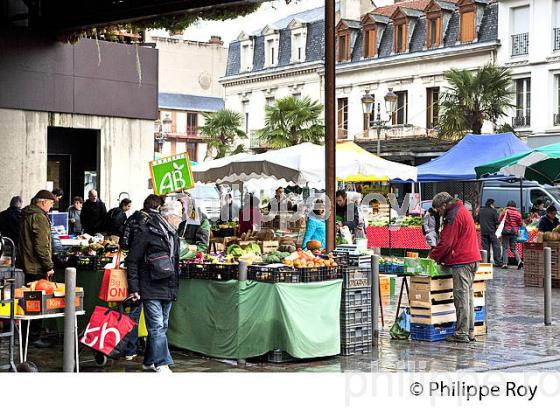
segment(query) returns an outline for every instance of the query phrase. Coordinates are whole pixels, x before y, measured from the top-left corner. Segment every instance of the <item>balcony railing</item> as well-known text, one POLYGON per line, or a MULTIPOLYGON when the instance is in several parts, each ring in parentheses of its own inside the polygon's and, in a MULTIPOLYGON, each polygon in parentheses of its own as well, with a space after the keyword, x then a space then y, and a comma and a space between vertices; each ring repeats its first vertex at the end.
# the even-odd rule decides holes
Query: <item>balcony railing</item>
POLYGON ((529 33, 523 33, 521 34, 512 35, 512 56, 517 56, 528 55, 529 51, 529 33))
POLYGON ((530 116, 528 115, 526 116, 520 116, 512 117, 512 125, 514 128, 525 127, 529 127, 530 125, 530 116))
POLYGON ((553 125, 555 126, 559 126, 560 124, 560 114, 553 114, 553 125))
MULTIPOLYGON (((389 126, 385 129, 381 128, 380 138, 383 140, 407 139, 414 138, 435 138, 438 134, 436 129, 428 129, 412 125, 397 125, 395 126, 389 126)), ((374 127, 370 129, 369 136, 367 130, 354 136, 355 140, 377 140, 377 129, 374 127)))
POLYGON ((553 37, 554 35, 553 44, 553 51, 559 51, 560 49, 560 28, 554 28, 553 31, 553 37))

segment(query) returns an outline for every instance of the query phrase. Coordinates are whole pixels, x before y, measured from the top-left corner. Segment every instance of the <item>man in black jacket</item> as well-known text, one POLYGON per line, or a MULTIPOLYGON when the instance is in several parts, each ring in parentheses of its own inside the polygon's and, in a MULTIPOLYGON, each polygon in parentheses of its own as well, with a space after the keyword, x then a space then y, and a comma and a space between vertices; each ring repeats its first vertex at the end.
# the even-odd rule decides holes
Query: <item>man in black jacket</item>
POLYGON ((22 206, 23 202, 21 196, 15 196, 11 199, 9 208, 8 208, 0 213, 0 232, 2 236, 10 238, 16 246, 18 245, 20 226, 20 222, 22 211, 22 206))
POLYGON ((143 300, 144 312, 148 334, 148 339, 143 366, 144 370, 152 370, 162 373, 171 373, 169 366, 173 361, 169 351, 166 333, 168 326, 169 314, 172 303, 177 297, 179 278, 179 241, 176 231, 161 215, 159 210, 163 204, 162 198, 152 194, 145 199, 143 211, 149 214, 144 223, 139 224, 134 234, 126 260, 129 292, 134 300, 143 300))
POLYGON ((495 266, 501 266, 499 261, 502 260, 501 256, 500 243, 496 235, 496 230, 499 225, 499 216, 494 204, 495 203, 494 199, 488 199, 484 207, 479 210, 479 216, 478 218, 479 222, 483 248, 487 251, 489 261, 490 259, 490 247, 492 247, 493 253, 493 258, 495 266))
POLYGON ((98 198, 97 190, 90 190, 88 194, 88 198, 83 205, 81 213, 81 221, 84 232, 91 235, 104 231, 104 224, 107 211, 104 203, 98 198))
POLYGON ((348 227, 353 234, 356 234, 356 229, 362 227, 359 215, 358 204, 348 201, 347 194, 345 190, 336 191, 336 218, 342 220, 341 224, 348 227))
POLYGON ((118 242, 123 233, 124 226, 127 220, 126 212, 130 211, 131 205, 131 200, 127 198, 120 201, 119 207, 114 208, 108 211, 106 218, 106 236, 109 240, 113 240, 116 242, 118 242))

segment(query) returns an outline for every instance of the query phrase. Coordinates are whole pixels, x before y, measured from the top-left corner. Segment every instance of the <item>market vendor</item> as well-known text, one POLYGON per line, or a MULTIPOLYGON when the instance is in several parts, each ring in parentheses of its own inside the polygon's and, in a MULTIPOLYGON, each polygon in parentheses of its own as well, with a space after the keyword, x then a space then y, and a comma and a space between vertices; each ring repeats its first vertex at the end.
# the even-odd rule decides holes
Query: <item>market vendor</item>
POLYGON ((285 192, 283 187, 278 187, 275 192, 275 196, 271 199, 268 205, 268 210, 276 213, 289 211, 295 211, 295 205, 291 200, 286 197, 285 192))
POLYGON ((239 207, 235 204, 231 193, 227 193, 224 198, 225 202, 221 208, 220 217, 221 222, 230 222, 238 218, 239 212, 239 207))
POLYGON ((360 227, 360 217, 358 208, 358 204, 353 202, 349 202, 346 191, 342 190, 336 191, 336 217, 342 221, 341 224, 348 227, 352 233, 355 233, 356 229, 360 227))
POLYGON ((546 214, 540 219, 538 227, 539 232, 550 232, 560 224, 560 222, 556 215, 557 215, 557 210, 554 205, 550 205, 546 210, 546 214))
POLYGON ((185 208, 186 218, 179 226, 178 231, 179 238, 187 245, 192 245, 196 246, 196 250, 189 251, 181 249, 181 259, 191 259, 195 257, 197 252, 207 252, 209 248, 210 232, 210 223, 206 215, 197 207, 194 199, 188 194, 183 200, 185 208))

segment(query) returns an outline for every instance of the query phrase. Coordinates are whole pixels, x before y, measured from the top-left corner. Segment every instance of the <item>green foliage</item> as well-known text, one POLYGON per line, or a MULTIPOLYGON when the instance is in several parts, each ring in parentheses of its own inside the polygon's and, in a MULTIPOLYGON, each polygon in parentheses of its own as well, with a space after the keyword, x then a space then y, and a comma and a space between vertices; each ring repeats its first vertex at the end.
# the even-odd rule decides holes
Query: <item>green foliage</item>
POLYGON ((257 131, 257 136, 262 140, 266 142, 273 148, 284 148, 306 142, 321 144, 324 137, 324 128, 323 123, 320 117, 323 111, 323 105, 307 97, 300 99, 290 96, 276 101, 273 105, 265 106, 265 127, 257 131))
POLYGON ((508 69, 489 64, 476 71, 452 69, 444 75, 449 84, 448 89, 442 93, 440 101, 440 113, 438 122, 439 136, 446 139, 459 139, 467 132, 472 132, 480 135, 484 121, 490 121, 495 125, 500 118, 506 114, 508 109, 515 106, 511 103, 513 98, 511 73, 508 69))
POLYGON ((204 113, 205 124, 198 129, 204 137, 205 141, 208 145, 208 149, 207 158, 214 154, 214 158, 222 158, 226 156, 246 152, 243 144, 235 145, 237 139, 243 139, 247 136, 241 127, 242 121, 242 116, 238 113, 227 109, 223 109, 213 113, 204 113))

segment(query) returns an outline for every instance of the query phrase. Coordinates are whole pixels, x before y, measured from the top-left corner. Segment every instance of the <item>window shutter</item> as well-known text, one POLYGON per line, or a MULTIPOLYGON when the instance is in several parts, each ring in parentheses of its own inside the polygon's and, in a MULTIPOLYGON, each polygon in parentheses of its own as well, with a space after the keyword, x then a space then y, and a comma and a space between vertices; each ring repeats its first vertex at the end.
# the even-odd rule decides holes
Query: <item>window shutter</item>
POLYGON ((471 42, 475 39, 474 30, 475 32, 474 25, 474 11, 466 11, 461 14, 461 42, 471 42))

